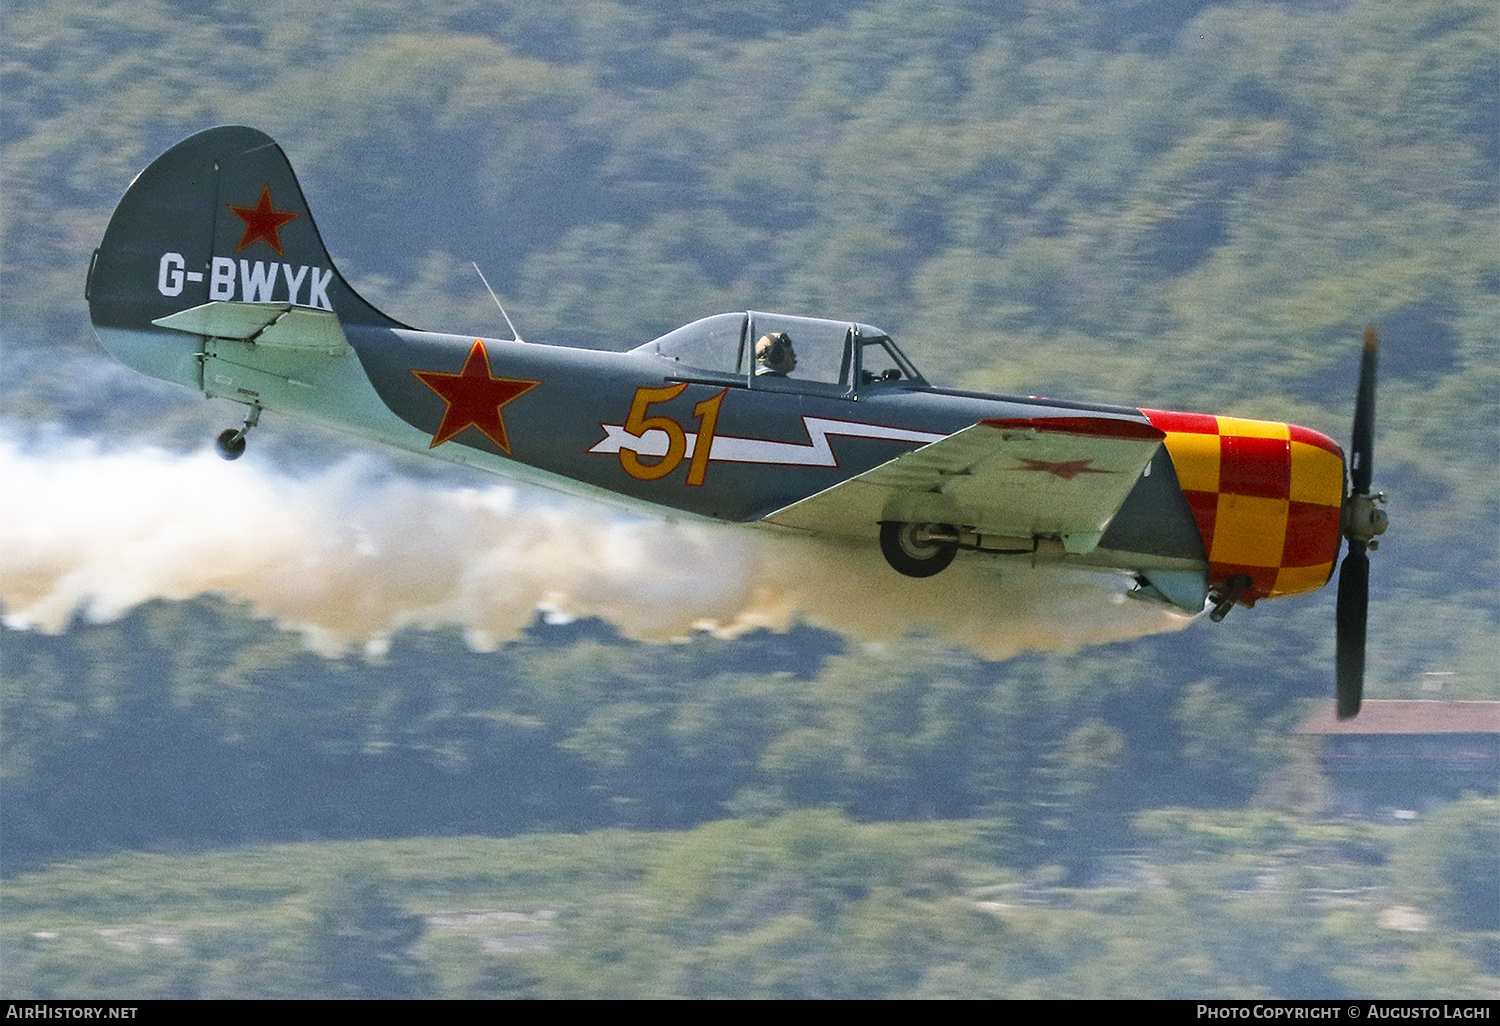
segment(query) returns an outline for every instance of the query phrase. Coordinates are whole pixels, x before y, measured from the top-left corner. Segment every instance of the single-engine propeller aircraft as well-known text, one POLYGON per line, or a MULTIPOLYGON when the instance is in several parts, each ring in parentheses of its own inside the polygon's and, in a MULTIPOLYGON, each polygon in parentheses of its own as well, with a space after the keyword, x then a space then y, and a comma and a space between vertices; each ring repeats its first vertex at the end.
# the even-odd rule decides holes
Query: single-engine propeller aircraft
POLYGON ((751 311, 708 316, 623 353, 418 331, 376 310, 345 283, 325 249, 288 160, 271 137, 248 127, 220 127, 192 136, 161 155, 129 186, 92 258, 86 294, 102 346, 137 371, 248 406, 243 424, 217 437, 220 455, 236 459, 265 410, 305 415, 358 435, 463 464, 731 522, 875 540, 891 568, 914 578, 939 574, 960 551, 1010 555, 1128 571, 1138 596, 1219 621, 1235 606, 1318 589, 1331 577, 1342 535, 1348 542, 1336 602, 1338 715, 1356 715, 1362 690, 1369 561, 1387 519, 1370 487, 1377 341, 1366 331, 1348 472, 1340 445, 1316 431, 1285 423, 963 391, 930 385, 885 332, 862 322, 751 311))

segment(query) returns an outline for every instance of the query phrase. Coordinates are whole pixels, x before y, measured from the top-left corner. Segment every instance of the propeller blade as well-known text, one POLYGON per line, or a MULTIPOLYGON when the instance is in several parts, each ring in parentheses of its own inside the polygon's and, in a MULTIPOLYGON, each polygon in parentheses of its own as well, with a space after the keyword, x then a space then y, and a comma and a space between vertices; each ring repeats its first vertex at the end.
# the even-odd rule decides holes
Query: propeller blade
POLYGON ((1385 496, 1371 496, 1370 489, 1373 473, 1373 445, 1379 337, 1374 326, 1365 327, 1350 451, 1350 488, 1342 510, 1343 532, 1348 541, 1348 552, 1340 569, 1336 610, 1336 657, 1337 713, 1339 720, 1353 718, 1361 710, 1367 626, 1369 582, 1368 550, 1373 544, 1373 538, 1385 530, 1386 515, 1375 506, 1385 496))
POLYGON ((1369 562, 1364 543, 1351 540, 1348 553, 1341 566, 1338 585, 1336 612, 1336 654, 1337 714, 1340 720, 1352 718, 1358 714, 1362 699, 1368 600, 1369 562))
POLYGON ((1365 328, 1351 443, 1351 471, 1352 493, 1358 495, 1369 494, 1373 471, 1373 440, 1375 413, 1376 379, 1379 339, 1375 328, 1371 326, 1365 328))

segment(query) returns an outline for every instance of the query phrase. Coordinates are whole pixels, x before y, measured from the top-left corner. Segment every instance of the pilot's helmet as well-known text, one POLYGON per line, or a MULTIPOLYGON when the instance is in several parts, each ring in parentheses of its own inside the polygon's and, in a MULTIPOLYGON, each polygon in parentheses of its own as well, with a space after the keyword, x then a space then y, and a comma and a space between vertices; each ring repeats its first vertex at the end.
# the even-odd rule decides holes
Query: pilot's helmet
POLYGON ((757 366, 756 374, 769 374, 784 375, 792 371, 796 365, 796 358, 790 338, 785 332, 776 331, 762 336, 756 344, 755 351, 757 366))

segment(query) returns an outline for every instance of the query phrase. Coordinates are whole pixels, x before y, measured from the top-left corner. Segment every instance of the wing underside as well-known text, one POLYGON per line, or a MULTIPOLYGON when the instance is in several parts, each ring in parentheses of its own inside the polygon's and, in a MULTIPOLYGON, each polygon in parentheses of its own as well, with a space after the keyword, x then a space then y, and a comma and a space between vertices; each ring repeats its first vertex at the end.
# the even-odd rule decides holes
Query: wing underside
POLYGON ((1054 418, 991 420, 979 422, 766 516, 765 521, 788 528, 850 536, 876 536, 883 521, 950 525, 983 536, 1018 539, 1053 538, 1061 540, 1068 552, 1091 551, 1160 446, 1165 433, 1146 422, 1106 417, 1075 416, 1054 418))

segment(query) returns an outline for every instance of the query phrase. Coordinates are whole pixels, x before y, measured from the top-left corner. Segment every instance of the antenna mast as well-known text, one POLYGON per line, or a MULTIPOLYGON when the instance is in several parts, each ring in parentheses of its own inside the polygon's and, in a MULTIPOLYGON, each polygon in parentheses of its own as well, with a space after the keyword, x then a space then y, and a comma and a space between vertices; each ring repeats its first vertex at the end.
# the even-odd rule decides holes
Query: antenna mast
POLYGON ((512 333, 514 341, 520 342, 524 341, 520 336, 497 295, 483 274, 476 262, 471 262, 476 272, 500 311, 512 333))

